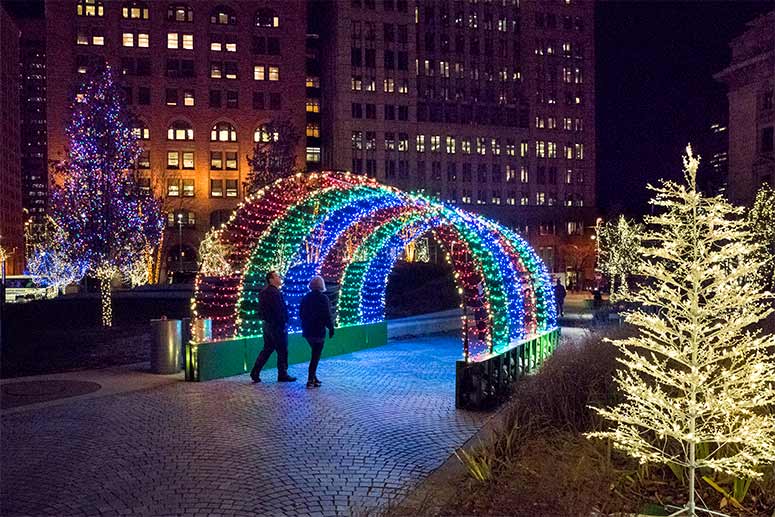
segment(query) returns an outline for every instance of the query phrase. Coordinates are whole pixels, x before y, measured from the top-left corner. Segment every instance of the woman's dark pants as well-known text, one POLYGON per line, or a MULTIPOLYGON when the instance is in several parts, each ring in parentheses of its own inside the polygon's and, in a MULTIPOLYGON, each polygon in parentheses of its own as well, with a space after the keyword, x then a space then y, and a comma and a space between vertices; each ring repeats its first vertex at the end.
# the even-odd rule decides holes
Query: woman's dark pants
POLYGON ((311 348, 311 358, 309 366, 308 381, 315 381, 317 368, 321 356, 324 344, 324 338, 306 338, 311 348))

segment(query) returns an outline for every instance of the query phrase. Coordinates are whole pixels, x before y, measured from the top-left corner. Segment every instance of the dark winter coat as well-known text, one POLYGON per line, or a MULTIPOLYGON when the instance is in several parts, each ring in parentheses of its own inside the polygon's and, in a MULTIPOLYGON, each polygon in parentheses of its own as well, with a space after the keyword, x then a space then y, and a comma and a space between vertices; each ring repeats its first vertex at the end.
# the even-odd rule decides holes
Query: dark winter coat
POLYGON ((567 293, 565 287, 561 284, 555 284, 554 289, 555 294, 555 298, 558 303, 563 303, 567 293))
POLYGON ((322 291, 313 290, 306 294, 303 298, 300 305, 300 314, 302 334, 305 338, 318 339, 324 338, 326 329, 332 332, 334 328, 330 302, 327 296, 322 291))
POLYGON ((271 285, 267 285, 261 292, 259 296, 259 306, 258 310, 262 320, 264 320, 264 328, 274 332, 284 332, 289 318, 287 308, 282 294, 279 289, 271 285))

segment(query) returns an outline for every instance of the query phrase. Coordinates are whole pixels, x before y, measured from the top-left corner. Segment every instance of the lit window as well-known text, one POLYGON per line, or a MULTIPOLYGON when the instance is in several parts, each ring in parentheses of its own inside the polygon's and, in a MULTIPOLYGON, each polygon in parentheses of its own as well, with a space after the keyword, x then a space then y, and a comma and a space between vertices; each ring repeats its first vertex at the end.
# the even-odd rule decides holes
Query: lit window
POLYGON ((383 82, 383 88, 385 93, 393 93, 395 89, 395 80, 392 78, 385 78, 383 82))
POLYGON ((194 179, 182 179, 182 197, 194 197, 195 191, 194 179))
POLYGON ((85 33, 79 32, 77 35, 77 44, 80 45, 89 45, 89 38, 85 33))
POLYGON ((223 170, 223 153, 219 151, 211 151, 210 156, 210 170, 223 170))
POLYGON ((268 79, 271 81, 278 81, 279 79, 279 67, 273 66, 269 66, 268 69, 268 79))
POLYGON ((148 48, 149 46, 149 34, 147 33, 138 33, 137 36, 137 46, 141 48, 148 48))
POLYGON ((183 34, 182 37, 182 47, 183 49, 192 50, 193 48, 193 34, 183 34))
POLYGON ((277 131, 271 132, 265 127, 258 127, 254 132, 254 142, 263 142, 278 141, 279 137, 279 133, 277 131))
POLYGON ((254 80, 265 80, 265 67, 262 65, 254 65, 254 80))
POLYGON ((210 20, 210 24, 223 25, 236 25, 236 17, 231 9, 223 6, 219 6, 211 13, 210 20))
POLYGON ((237 46, 236 42, 226 42, 225 45, 225 50, 228 52, 236 52, 237 50, 237 46))
POLYGON ((104 14, 104 8, 102 0, 78 0, 77 7, 77 16, 98 17, 102 17, 104 14))
POLYGON ((257 27, 274 28, 279 27, 279 18, 275 12, 271 9, 267 8, 263 8, 258 11, 256 15, 255 23, 257 27))
POLYGON ((178 49, 179 47, 179 34, 177 33, 168 33, 167 36, 167 48, 170 49, 178 49))
POLYGON ((440 150, 440 136, 438 135, 432 135, 430 139, 431 143, 430 150, 432 152, 439 152, 440 150))
POLYGON ((237 141, 236 129, 229 122, 219 122, 212 127, 210 141, 233 142, 237 141))
POLYGON ((210 50, 213 51, 222 51, 222 43, 219 41, 211 41, 210 50))
POLYGON ((454 136, 449 136, 449 134, 446 138, 446 152, 449 154, 455 154, 456 150, 456 141, 454 136))
POLYGON ((193 128, 190 123, 180 120, 176 120, 168 128, 168 133, 167 140, 193 140, 194 138, 193 128))
POLYGON ((320 147, 306 147, 306 162, 321 162, 321 151, 320 147))
POLYGON ((320 101, 317 99, 307 99, 306 104, 306 112, 314 113, 318 113, 320 110, 320 101))
POLYGON ((132 19, 149 20, 149 10, 148 6, 144 3, 140 2, 133 2, 129 3, 125 3, 122 8, 122 18, 127 19, 132 19))
POLYGON ((134 127, 132 128, 132 132, 135 137, 142 140, 146 140, 150 139, 150 134, 149 129, 143 121, 138 121, 134 127))
POLYGON ((316 138, 320 137, 320 125, 315 122, 309 122, 306 126, 306 137, 312 137, 316 138))
POLYGON ((306 87, 311 88, 319 88, 320 86, 320 78, 316 76, 307 76, 306 79, 306 87))
POLYGON ((188 22, 193 22, 193 12, 192 8, 185 5, 172 5, 168 7, 167 16, 167 21, 188 22))
POLYGON ((417 135, 416 138, 416 151, 419 152, 425 152, 425 135, 417 135))
POLYGON ((238 157, 237 159, 238 153, 235 151, 227 151, 225 154, 225 166, 226 170, 238 170, 238 157))
POLYGON ((184 90, 183 96, 184 100, 184 106, 194 106, 195 104, 194 91, 192 90, 184 90))
POLYGON ((104 36, 100 35, 93 35, 92 38, 92 44, 98 46, 103 46, 104 44, 104 36))
POLYGON ((522 140, 520 146, 520 157, 527 157, 529 152, 529 142, 525 140, 522 140))
POLYGON ((238 180, 234 179, 226 179, 226 197, 230 197, 234 198, 238 197, 238 180))
POLYGON ((180 179, 167 179, 167 197, 180 197, 180 179))
POLYGON ((471 143, 470 139, 465 138, 461 140, 461 152, 464 154, 471 154, 471 143))
POLYGON ((223 197, 223 180, 217 179, 210 179, 210 197, 223 197))
POLYGON ((194 151, 187 151, 182 153, 182 169, 194 169, 194 151))

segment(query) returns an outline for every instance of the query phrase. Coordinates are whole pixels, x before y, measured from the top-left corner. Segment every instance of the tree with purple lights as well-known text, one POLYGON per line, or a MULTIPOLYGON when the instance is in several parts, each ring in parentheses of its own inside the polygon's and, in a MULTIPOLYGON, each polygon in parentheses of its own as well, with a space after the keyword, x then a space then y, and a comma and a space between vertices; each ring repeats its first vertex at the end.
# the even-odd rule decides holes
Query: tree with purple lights
POLYGON ((136 175, 136 162, 142 151, 132 130, 132 115, 125 109, 123 93, 110 68, 106 66, 82 84, 72 106, 72 117, 66 128, 69 144, 67 160, 55 167, 51 198, 53 219, 67 237, 66 249, 72 263, 84 263, 85 270, 100 279, 103 326, 110 326, 112 321, 111 281, 116 274, 132 275, 150 245, 157 246, 163 227, 160 200, 141 194, 136 175))

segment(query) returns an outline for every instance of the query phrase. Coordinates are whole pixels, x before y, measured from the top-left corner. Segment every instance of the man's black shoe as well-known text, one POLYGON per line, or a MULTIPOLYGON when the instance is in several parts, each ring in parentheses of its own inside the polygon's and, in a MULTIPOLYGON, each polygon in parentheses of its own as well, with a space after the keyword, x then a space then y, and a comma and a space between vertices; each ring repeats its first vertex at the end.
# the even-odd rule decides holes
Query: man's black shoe
POLYGON ((278 382, 293 382, 297 380, 296 377, 295 377, 287 375, 286 376, 278 377, 278 382))
POLYGON ((251 376, 252 382, 253 384, 260 383, 261 381, 260 377, 255 377, 251 376))

